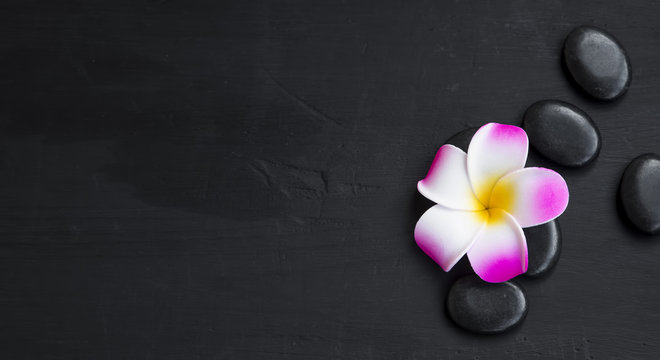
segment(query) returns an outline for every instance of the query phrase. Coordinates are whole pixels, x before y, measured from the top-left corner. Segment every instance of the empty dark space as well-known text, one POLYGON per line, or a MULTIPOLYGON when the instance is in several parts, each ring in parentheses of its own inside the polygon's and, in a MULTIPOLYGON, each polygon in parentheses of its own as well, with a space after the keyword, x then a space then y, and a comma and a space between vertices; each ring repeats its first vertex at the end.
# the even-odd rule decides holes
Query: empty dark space
POLYGON ((0 4, 0 355, 7 359, 563 359, 654 358, 660 351, 660 239, 634 230, 617 210, 617 189, 625 166, 638 154, 660 151, 660 27, 657 20, 660 3, 647 1, 534 2, 514 1, 182 1, 178 0, 52 1, 8 0, 0 4), (572 198, 561 220, 562 254, 554 270, 542 279, 516 278, 529 300, 528 318, 512 331, 492 336, 470 334, 454 325, 445 312, 445 297, 453 281, 472 271, 465 258, 447 274, 415 246, 412 232, 417 219, 432 204, 417 193, 416 182, 424 177, 437 148, 458 131, 492 122, 520 125, 526 107, 543 98, 572 102, 590 115, 602 135, 601 155, 584 168, 563 168, 535 155, 540 165, 558 170, 568 183, 572 198), (578 25, 597 25, 617 37, 626 49, 632 65, 633 81, 624 97, 606 104, 589 98, 569 81, 561 64, 561 46, 566 35, 578 25))

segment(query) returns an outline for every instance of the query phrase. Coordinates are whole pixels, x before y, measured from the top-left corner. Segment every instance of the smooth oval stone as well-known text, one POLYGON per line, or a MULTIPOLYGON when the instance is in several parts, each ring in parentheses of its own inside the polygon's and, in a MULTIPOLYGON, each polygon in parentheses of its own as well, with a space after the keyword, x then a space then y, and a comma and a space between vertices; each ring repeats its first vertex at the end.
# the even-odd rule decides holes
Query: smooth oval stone
POLYGON ((625 170, 622 177, 619 194, 622 206, 625 213, 631 222, 641 231, 651 234, 656 234, 660 232, 660 157, 656 154, 649 153, 641 155, 631 161, 625 170))
POLYGON ((448 139, 445 143, 453 145, 459 148, 465 152, 467 152, 470 143, 472 138, 476 132, 480 127, 475 127, 473 128, 469 128, 459 132, 454 135, 448 139))
POLYGON ((563 58, 566 68, 577 85, 594 98, 602 100, 613 100, 624 94, 628 88, 631 80, 631 65, 625 50, 619 42, 610 34, 601 29, 589 26, 582 26, 573 30, 566 38, 563 50, 563 58))
POLYGON ((529 138, 530 144, 540 153, 547 158, 561 165, 574 167, 583 166, 595 159, 599 153, 601 146, 601 136, 595 124, 586 113, 574 105, 559 100, 544 100, 532 104, 525 113, 523 119, 523 126, 529 138))
POLYGON ((536 226, 523 229, 527 241, 528 253, 528 269, 525 275, 531 277, 537 277, 547 274, 555 265, 559 258, 561 250, 561 232, 558 221, 554 220, 547 223, 536 226))
POLYGON ((527 301, 524 291, 519 286, 512 282, 494 283, 487 283, 474 274, 458 279, 449 290, 447 301, 447 309, 450 316, 456 324, 469 331, 480 333, 498 333, 503 332, 518 324, 525 318, 528 308, 527 301))

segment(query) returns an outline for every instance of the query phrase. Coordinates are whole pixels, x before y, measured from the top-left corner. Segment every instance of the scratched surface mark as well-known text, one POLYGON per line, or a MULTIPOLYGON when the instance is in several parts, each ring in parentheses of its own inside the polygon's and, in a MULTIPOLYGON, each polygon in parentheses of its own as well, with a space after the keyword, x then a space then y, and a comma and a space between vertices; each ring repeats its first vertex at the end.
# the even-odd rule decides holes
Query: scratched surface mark
POLYGON ((660 239, 639 235, 620 220, 615 199, 619 178, 628 161, 644 152, 660 152, 660 27, 657 21, 660 2, 393 1, 363 2, 317 1, 177 1, 173 0, 11 1, 0 2, 0 353, 7 359, 562 359, 656 358, 660 351, 660 239), (537 165, 556 168, 568 182, 572 199, 561 221, 564 243, 561 259, 550 276, 539 280, 519 279, 531 303, 528 317, 520 327, 500 336, 474 336, 455 327, 444 313, 444 299, 452 281, 471 270, 465 259, 446 274, 414 245, 412 231, 416 220, 431 204, 416 193, 415 185, 426 173, 437 148, 456 132, 492 121, 518 125, 527 106, 545 98, 570 101, 588 112, 600 128, 604 140, 600 158, 584 169, 564 169, 531 155, 537 165), (632 87, 621 101, 605 105, 590 100, 570 86, 560 65, 560 48, 566 33, 581 23, 599 26, 615 34, 628 50, 633 68, 632 87))

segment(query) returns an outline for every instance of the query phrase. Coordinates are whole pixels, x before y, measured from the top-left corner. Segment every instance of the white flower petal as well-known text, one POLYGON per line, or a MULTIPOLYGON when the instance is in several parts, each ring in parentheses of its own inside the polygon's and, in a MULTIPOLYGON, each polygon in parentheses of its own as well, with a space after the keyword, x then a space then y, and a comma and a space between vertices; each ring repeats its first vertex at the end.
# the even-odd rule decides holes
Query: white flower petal
POLYGON ((491 208, 500 208, 512 215, 523 228, 529 227, 545 223, 561 215, 567 207, 569 196, 568 188, 564 179, 556 172, 548 169, 531 167, 518 170, 510 173, 501 178, 495 185, 492 192, 490 202, 491 208))
POLYGON ((470 182, 475 194, 480 201, 488 207, 491 191, 496 182, 503 176, 509 172, 523 168, 527 159, 528 147, 528 139, 524 130, 516 126, 493 123, 489 123, 481 127, 475 134, 469 146, 467 156, 467 165, 470 182))
POLYGON ((503 282, 527 271, 528 261, 526 239, 520 226, 512 216, 500 209, 490 209, 487 224, 477 236, 474 243, 467 253, 471 265, 475 272, 484 280, 488 282, 503 282))
POLYGON ((435 205, 425 212, 420 218, 415 227, 414 235, 416 242, 420 248, 446 271, 451 269, 472 245, 477 235, 484 226, 488 218, 488 212, 484 210, 480 211, 462 211, 449 209, 440 205, 435 205))
POLYGON ((417 187, 419 192, 427 198, 437 203, 453 209, 466 210, 483 210, 484 207, 475 196, 472 190, 467 173, 467 154, 460 149, 452 145, 448 144, 442 146, 438 151, 426 177, 418 183, 417 187))

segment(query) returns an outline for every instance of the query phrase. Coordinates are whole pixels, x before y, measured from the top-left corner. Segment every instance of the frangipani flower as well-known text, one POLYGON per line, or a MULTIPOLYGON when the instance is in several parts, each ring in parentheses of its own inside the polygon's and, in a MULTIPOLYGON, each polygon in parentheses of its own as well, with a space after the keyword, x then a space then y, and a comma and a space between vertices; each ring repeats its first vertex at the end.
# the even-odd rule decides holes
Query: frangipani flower
POLYGON ((472 138, 467 154, 455 146, 447 144, 439 148, 427 176, 416 185, 420 193, 437 204, 425 212, 416 224, 414 236, 419 247, 446 271, 450 270, 466 253, 473 269, 486 282, 503 282, 527 271, 528 263, 527 243, 522 228, 543 224, 561 215, 567 207, 569 195, 566 183, 558 173, 548 169, 535 167, 524 168, 528 152, 528 139, 524 130, 516 126, 490 123, 481 127, 472 138))

